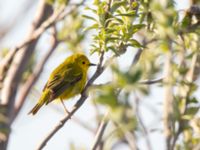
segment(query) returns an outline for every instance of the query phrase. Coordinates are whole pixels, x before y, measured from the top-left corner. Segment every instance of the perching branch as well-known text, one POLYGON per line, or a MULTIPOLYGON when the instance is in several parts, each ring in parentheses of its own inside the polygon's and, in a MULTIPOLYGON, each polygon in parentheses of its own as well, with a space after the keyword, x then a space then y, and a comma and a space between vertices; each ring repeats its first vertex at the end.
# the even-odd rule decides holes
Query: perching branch
POLYGON ((85 87, 81 95, 81 96, 68 115, 66 116, 62 119, 60 121, 55 127, 42 141, 36 149, 36 150, 40 150, 45 147, 45 146, 50 139, 56 134, 56 132, 60 130, 71 117, 76 111, 80 108, 87 98, 88 97, 87 92, 88 89, 97 78, 101 75, 105 68, 102 65, 104 58, 104 52, 102 52, 100 56, 99 65, 98 63, 97 68, 94 74, 88 82, 85 87))

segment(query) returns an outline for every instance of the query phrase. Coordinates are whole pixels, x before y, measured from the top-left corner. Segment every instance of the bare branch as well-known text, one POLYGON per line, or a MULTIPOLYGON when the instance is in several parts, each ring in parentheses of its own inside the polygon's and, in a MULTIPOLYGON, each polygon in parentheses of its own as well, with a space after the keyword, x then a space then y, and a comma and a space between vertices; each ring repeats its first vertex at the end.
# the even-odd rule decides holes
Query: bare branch
MULTIPOLYGON (((38 40, 34 40, 25 47, 16 53, 15 51, 10 53, 14 54, 10 56, 12 56, 8 62, 12 62, 11 63, 10 67, 6 65, 6 69, 0 69, 1 71, 3 70, 7 72, 5 73, 4 71, 4 77, 6 73, 6 77, 3 83, 3 85, 1 97, 1 105, 5 105, 6 110, 4 114, 9 120, 9 122, 5 125, 9 130, 11 123, 11 119, 13 115, 14 111, 15 98, 17 91, 17 89, 19 85, 24 71, 27 63, 28 62, 30 57, 34 51, 38 40)), ((44 1, 40 1, 40 2, 37 13, 34 20, 34 25, 33 23, 30 29, 27 37, 28 38, 31 36, 35 29, 39 27, 49 16, 52 12, 52 7, 43 0, 44 1)), ((6 141, 2 142, 0 142, 0 149, 2 150, 6 150, 9 137, 9 135, 10 131, 7 132, 7 137, 6 141)))
POLYGON ((21 89, 21 91, 19 91, 19 96, 17 101, 16 102, 14 110, 15 111, 14 114, 12 121, 13 121, 13 120, 17 115, 22 107, 24 103, 26 98, 32 87, 34 85, 42 71, 45 64, 48 59, 56 48, 58 46, 59 42, 56 38, 56 33, 57 35, 55 27, 53 28, 52 29, 53 33, 52 31, 51 41, 50 43, 51 45, 49 50, 43 58, 37 65, 36 67, 35 65, 35 69, 32 74, 27 80, 24 84, 21 89))
POLYGON ((124 131, 124 130, 118 123, 113 121, 114 125, 123 133, 126 141, 129 145, 131 150, 136 150, 137 149, 135 136, 133 135, 135 134, 129 131, 124 131))
MULTIPOLYGON (((19 85, 22 75, 27 63, 35 48, 37 41, 37 39, 36 39, 30 43, 23 49, 17 53, 16 57, 14 57, 13 61, 9 69, 4 82, 3 84, 2 95, 2 104, 7 104, 8 106, 8 113, 7 111, 9 117, 12 116, 13 111, 14 101, 18 85, 19 85)), ((35 29, 45 20, 50 16, 46 15, 51 12, 52 12, 52 8, 50 5, 46 4, 46 1, 45 0, 40 2, 38 13, 35 18, 34 23, 30 29, 30 31, 27 38, 31 37, 35 29)))
MULTIPOLYGON (((83 121, 74 115, 73 116, 71 119, 73 121, 77 124, 79 125, 90 132, 94 134, 95 134, 95 129, 92 127, 87 123, 83 121)), ((63 109, 59 109, 58 107, 53 107, 56 105, 51 105, 52 107, 52 109, 61 114, 63 114, 63 110, 62 112, 63 109)))
POLYGON ((108 123, 108 118, 109 112, 107 109, 107 111, 104 115, 103 119, 102 119, 97 131, 95 136, 93 144, 91 150, 96 150, 99 145, 100 145, 102 138, 103 135, 105 130, 108 123))
MULTIPOLYGON (((17 46, 12 50, 9 53, 2 61, 2 64, 0 68, 0 82, 3 81, 4 78, 6 74, 11 63, 12 62, 15 55, 18 51, 26 46, 31 44, 31 43, 39 38, 44 32, 45 31, 50 27, 54 25, 59 21, 65 18, 65 17, 73 12, 77 6, 78 5, 75 5, 68 10, 69 11, 64 11, 64 7, 62 7, 58 10, 54 12, 52 16, 48 18, 45 22, 43 22, 39 28, 35 29, 36 30, 31 29, 31 33, 22 43, 17 46)), ((35 23, 32 24, 37 27, 39 25, 35 25, 35 23)), ((35 20, 34 22, 36 22, 35 20)))
POLYGON ((145 81, 141 81, 138 83, 143 84, 147 84, 148 85, 158 83, 162 83, 164 78, 158 78, 160 79, 149 80, 145 81))
POLYGON ((135 56, 132 61, 132 66, 137 64, 137 62, 138 62, 143 51, 143 49, 138 49, 137 54, 136 52, 135 56))
MULTIPOLYGON (((165 84, 166 83, 165 87, 165 91, 164 106, 163 123, 164 121, 164 132, 166 137, 167 149, 170 150, 171 145, 171 141, 172 131, 171 132, 172 126, 172 122, 173 106, 173 94, 172 96, 173 91, 171 83, 172 68, 171 67, 172 59, 171 48, 167 54, 166 63, 165 61, 165 66, 164 70, 166 74, 164 80, 165 84)), ((171 44, 170 45, 171 47, 171 44)))

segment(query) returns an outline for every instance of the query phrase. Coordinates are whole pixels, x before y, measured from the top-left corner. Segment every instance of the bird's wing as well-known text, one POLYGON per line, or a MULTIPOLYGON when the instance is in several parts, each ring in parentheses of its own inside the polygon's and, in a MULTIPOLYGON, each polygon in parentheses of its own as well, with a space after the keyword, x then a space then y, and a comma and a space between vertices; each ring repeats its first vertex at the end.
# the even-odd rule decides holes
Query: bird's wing
POLYGON ((60 74, 59 73, 54 75, 53 78, 50 79, 45 86, 44 90, 47 89, 49 89, 50 90, 52 94, 50 100, 46 103, 48 103, 59 96, 60 95, 68 88, 72 86, 76 83, 81 80, 83 75, 82 72, 76 70, 72 68, 68 68, 70 69, 67 69, 64 73, 60 74))

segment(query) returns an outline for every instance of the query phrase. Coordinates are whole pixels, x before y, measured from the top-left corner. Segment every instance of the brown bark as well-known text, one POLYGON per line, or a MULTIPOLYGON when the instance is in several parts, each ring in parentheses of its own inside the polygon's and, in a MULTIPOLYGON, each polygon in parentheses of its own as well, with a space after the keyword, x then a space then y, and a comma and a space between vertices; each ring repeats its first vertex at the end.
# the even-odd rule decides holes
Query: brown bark
MULTIPOLYGON (((0 122, 1 131, 0 132, 0 149, 2 150, 6 150, 9 139, 10 129, 11 123, 11 119, 13 115, 14 109, 14 105, 15 103, 17 90, 21 80, 23 72, 24 72, 26 65, 30 59, 30 58, 34 51, 39 38, 39 36, 37 39, 33 40, 25 46, 17 51, 13 58, 7 73, 3 83, 1 102, 1 105, 2 109, 0 110, 4 110, 2 114, 3 114, 6 119, 6 121, 4 122, 0 122)), ((37 13, 26 38, 30 38, 35 30, 52 14, 52 7, 43 0, 41 0, 38 8, 37 13)))

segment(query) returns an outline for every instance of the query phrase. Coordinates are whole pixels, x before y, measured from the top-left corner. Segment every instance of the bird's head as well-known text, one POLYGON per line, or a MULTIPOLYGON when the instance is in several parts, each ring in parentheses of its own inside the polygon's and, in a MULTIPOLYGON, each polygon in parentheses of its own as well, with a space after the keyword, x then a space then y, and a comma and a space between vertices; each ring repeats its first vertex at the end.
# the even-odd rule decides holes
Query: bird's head
POLYGON ((96 64, 90 63, 89 59, 87 58, 88 57, 83 54, 76 54, 76 57, 74 61, 76 62, 74 63, 77 63, 82 69, 87 71, 90 66, 96 66, 96 64))

